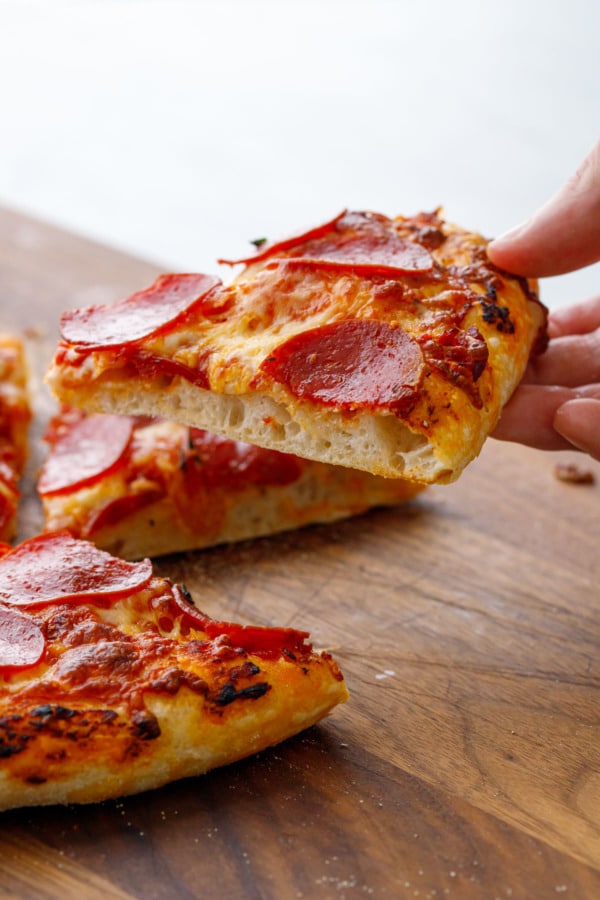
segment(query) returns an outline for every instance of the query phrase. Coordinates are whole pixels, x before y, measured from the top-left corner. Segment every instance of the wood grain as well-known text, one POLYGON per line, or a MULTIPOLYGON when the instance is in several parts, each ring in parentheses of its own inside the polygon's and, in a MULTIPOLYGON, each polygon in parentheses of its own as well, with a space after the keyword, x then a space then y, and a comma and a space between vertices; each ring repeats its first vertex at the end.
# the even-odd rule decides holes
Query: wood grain
MULTIPOLYGON (((380 510, 336 525, 160 560, 158 572, 185 582, 209 614, 248 621, 310 629, 316 644, 333 650, 346 675, 352 699, 323 724, 276 748, 205 777, 177 783, 151 793, 94 806, 20 810, 0 815, 0 897, 38 898, 81 897, 190 898, 443 898, 595 898, 600 896, 600 619, 599 607, 600 467, 574 454, 549 455, 491 441, 456 485, 428 490, 414 502, 396 510, 380 510), (560 457, 591 468, 598 481, 590 486, 557 481, 553 468, 560 457)), ((26 332, 35 376, 37 420, 21 525, 22 538, 38 531, 42 521, 34 490, 35 468, 42 456, 39 433, 53 405, 41 381, 55 343, 58 316, 65 307, 110 300, 150 282, 159 268, 13 213, 0 211, 0 327, 26 332)))
POLYGON ((63 850, 55 850, 43 842, 18 832, 0 835, 0 896, 15 897, 40 898, 59 895, 67 900, 80 900, 84 889, 85 900, 131 900, 131 895, 68 858, 63 850))

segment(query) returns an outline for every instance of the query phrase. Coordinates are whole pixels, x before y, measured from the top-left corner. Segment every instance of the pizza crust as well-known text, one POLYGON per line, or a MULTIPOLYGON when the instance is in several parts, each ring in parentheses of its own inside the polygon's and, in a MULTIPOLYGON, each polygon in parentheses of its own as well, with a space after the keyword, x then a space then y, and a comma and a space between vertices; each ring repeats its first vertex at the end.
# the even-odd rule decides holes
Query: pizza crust
POLYGON ((174 379, 166 390, 146 381, 144 392, 133 391, 131 378, 119 379, 114 373, 94 380, 93 390, 71 389, 63 385, 60 389, 61 400, 72 405, 84 405, 89 412, 156 416, 205 429, 230 438, 324 463, 365 470, 375 475, 391 478, 408 477, 424 482, 439 480, 449 466, 437 460, 425 436, 414 432, 393 416, 375 417, 366 413, 347 418, 335 412, 296 405, 293 413, 282 403, 267 395, 257 392, 238 395, 213 393, 182 379, 174 379))
MULTIPOLYGON (((264 697, 226 706, 220 715, 201 697, 183 686, 174 697, 145 693, 145 716, 133 721, 129 711, 94 707, 89 703, 72 703, 67 695, 60 704, 31 704, 23 722, 9 722, 13 743, 26 740, 28 745, 17 754, 0 759, 0 811, 18 807, 73 803, 92 803, 154 789, 182 778, 201 775, 215 768, 235 762, 286 740, 318 722, 347 697, 346 685, 336 677, 337 668, 325 659, 312 664, 307 675, 287 661, 268 661, 255 658, 261 669, 261 677, 273 687, 264 697), (152 726, 144 729, 144 722, 152 726)), ((0 718, 0 741, 6 732, 0 718)))
POLYGON ((34 537, 0 558, 0 810, 29 805, 95 802, 159 787, 176 779, 201 774, 277 744, 319 721, 349 696, 342 674, 329 652, 313 650, 306 632, 215 621, 196 608, 184 587, 154 576, 149 560, 129 564, 65 533, 34 537))

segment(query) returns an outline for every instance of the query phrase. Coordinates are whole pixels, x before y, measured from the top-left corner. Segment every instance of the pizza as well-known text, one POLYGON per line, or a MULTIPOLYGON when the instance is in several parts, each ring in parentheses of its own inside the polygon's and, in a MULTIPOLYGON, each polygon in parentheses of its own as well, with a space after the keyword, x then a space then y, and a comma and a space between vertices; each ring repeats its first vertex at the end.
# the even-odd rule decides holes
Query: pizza
POLYGON ((27 389, 27 370, 22 342, 14 336, 0 334, 0 541, 9 541, 15 536, 17 508, 20 495, 18 484, 26 463, 27 453, 27 437, 31 413, 27 389))
POLYGON ((348 697, 343 675, 328 652, 314 652, 305 631, 237 624, 213 620, 195 606, 185 586, 155 576, 150 561, 126 562, 66 533, 37 536, 13 548, 3 545, 0 565, 0 809, 37 805, 94 802, 147 790, 227 764, 275 744, 313 725, 348 697))
POLYGON ((487 258, 485 238, 446 222, 439 211, 392 219, 374 212, 346 212, 296 237, 258 247, 251 257, 226 261, 244 267, 229 285, 206 274, 165 274, 152 285, 115 304, 67 311, 61 319, 61 339, 47 378, 60 401, 94 412, 160 416, 245 442, 327 463, 424 483, 452 481, 478 453, 522 375, 531 355, 545 349, 547 312, 538 299, 534 283, 497 269, 487 258))
POLYGON ((398 479, 384 479, 357 470, 325 464, 223 438, 206 431, 166 420, 107 414, 86 414, 79 409, 65 407, 52 419, 45 435, 49 450, 37 484, 44 511, 46 532, 68 530, 72 535, 92 541, 99 547, 127 559, 155 556, 267 535, 317 522, 329 522, 365 511, 372 506, 398 504, 414 496, 422 486, 398 479))

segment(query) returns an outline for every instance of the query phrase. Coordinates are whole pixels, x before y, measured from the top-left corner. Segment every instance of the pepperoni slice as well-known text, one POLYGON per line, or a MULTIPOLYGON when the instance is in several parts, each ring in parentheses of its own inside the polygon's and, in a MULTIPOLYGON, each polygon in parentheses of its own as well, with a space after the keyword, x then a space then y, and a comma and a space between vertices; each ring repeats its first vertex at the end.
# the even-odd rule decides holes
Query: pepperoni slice
POLYGON ((268 658, 274 658, 284 655, 293 658, 296 654, 301 655, 311 651, 313 645, 306 643, 310 633, 289 628, 252 626, 213 620, 195 607, 185 588, 176 584, 173 588, 173 595, 179 609, 191 622, 193 626, 205 632, 211 640, 225 635, 231 640, 232 644, 254 654, 268 658))
POLYGON ((41 495, 60 494, 92 484, 99 478, 108 474, 117 467, 129 445, 133 432, 133 422, 130 417, 98 414, 75 422, 73 426, 55 439, 52 452, 43 466, 38 485, 38 490, 41 495))
POLYGON ((0 669, 7 668, 22 668, 34 666, 42 657, 45 647, 45 640, 41 630, 35 621, 19 612, 8 609, 0 605, 0 669))
POLYGON ((286 266, 350 270, 359 275, 371 276, 373 275, 396 276, 400 273, 414 273, 427 271, 432 268, 431 258, 424 248, 398 237, 397 240, 375 246, 367 239, 358 239, 350 244, 328 250, 316 257, 291 257, 286 260, 286 266))
POLYGON ((310 240, 322 237, 332 231, 340 220, 346 216, 348 211, 344 210, 334 218, 327 222, 310 230, 266 246, 265 249, 249 257, 234 260, 218 259, 217 263, 226 265, 251 264, 275 256, 279 256, 284 254, 295 247, 304 244, 310 240))
POLYGON ((133 515, 140 510, 161 498, 164 494, 163 490, 149 488, 148 490, 116 498, 99 507, 90 518, 85 531, 85 535, 90 538, 104 528, 117 524, 122 524, 123 520, 133 515))
POLYGON ((198 479, 206 486, 239 489, 252 485, 284 485, 291 484, 299 478, 303 470, 303 462, 295 456, 224 438, 201 429, 191 428, 189 434, 191 457, 196 464, 198 479))
POLYGON ((425 369, 423 352, 416 341, 401 329, 369 319, 353 319, 337 322, 299 333, 278 347, 261 365, 261 370, 278 382, 285 385, 295 396, 309 401, 348 410, 367 409, 387 409, 397 413, 407 408, 417 397, 425 369))
POLYGON ((396 275, 400 273, 418 273, 431 270, 433 266, 432 256, 424 246, 399 235, 392 220, 380 215, 364 213, 343 213, 330 222, 301 236, 274 244, 255 256, 235 261, 246 264, 270 259, 279 261, 284 258, 287 265, 351 270, 358 274, 371 275, 396 275))
POLYGON ((126 562, 98 549, 91 543, 75 539, 65 532, 41 535, 24 542, 0 558, 0 601, 15 606, 47 605, 62 602, 77 602, 83 600, 111 601, 144 588, 152 578, 152 568, 150 560, 134 563, 126 562))
POLYGON ((100 348, 115 347, 149 337, 179 319, 221 282, 217 277, 201 274, 170 274, 162 276, 150 287, 110 306, 97 306, 68 311, 61 317, 61 331, 63 339, 71 343, 100 348))
POLYGON ((128 359, 135 368, 137 374, 143 378, 150 379, 159 378, 163 380, 170 378, 182 378, 205 389, 209 389, 208 362, 210 355, 208 351, 200 355, 194 368, 188 366, 178 361, 151 354, 142 349, 128 352, 128 359))

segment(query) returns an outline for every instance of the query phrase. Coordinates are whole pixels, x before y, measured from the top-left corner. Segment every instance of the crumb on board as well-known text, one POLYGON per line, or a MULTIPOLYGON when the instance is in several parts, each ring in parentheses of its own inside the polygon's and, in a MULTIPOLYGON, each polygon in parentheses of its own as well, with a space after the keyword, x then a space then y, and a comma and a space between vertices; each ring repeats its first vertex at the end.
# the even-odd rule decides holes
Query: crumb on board
POLYGON ((585 469, 573 463, 560 463, 555 466, 554 471, 555 478, 561 481, 576 484, 594 484, 596 479, 594 474, 591 470, 585 469))

